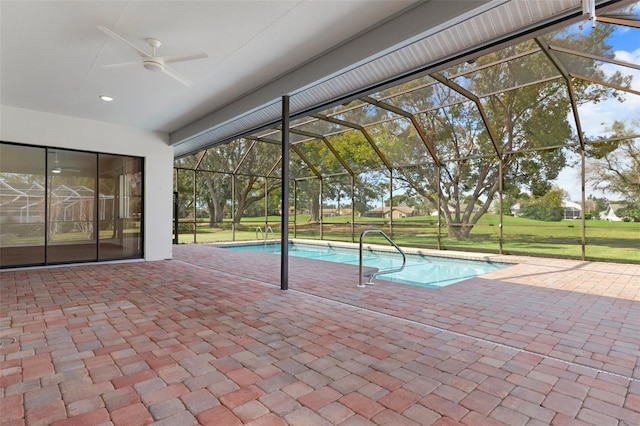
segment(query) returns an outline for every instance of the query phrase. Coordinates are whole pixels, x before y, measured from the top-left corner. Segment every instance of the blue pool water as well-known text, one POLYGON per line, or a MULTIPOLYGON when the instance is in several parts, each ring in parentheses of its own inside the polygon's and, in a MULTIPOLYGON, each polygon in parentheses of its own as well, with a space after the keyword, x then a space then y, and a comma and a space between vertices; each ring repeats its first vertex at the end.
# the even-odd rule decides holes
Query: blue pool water
MULTIPOLYGON (((447 258, 408 254, 404 270, 400 272, 376 276, 376 280, 383 280, 425 287, 438 288, 509 266, 509 264, 492 262, 447 258)), ((357 249, 294 243, 289 244, 289 255, 294 256, 353 265, 359 265, 359 253, 357 249)), ((363 265, 376 268, 382 270, 399 268, 403 262, 400 254, 396 252, 391 252, 363 250, 363 265)), ((223 248, 238 251, 258 251, 276 254, 280 254, 280 244, 257 244, 251 245, 227 246, 223 248)))

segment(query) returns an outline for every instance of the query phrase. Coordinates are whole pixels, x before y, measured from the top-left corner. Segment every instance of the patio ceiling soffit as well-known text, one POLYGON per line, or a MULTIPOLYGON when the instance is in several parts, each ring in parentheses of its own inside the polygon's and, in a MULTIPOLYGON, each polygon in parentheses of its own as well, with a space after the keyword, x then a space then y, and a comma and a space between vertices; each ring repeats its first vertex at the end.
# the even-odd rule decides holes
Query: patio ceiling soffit
MULTIPOLYGON (((356 98, 383 86, 396 83, 401 79, 430 68, 432 72, 454 60, 464 60, 489 47, 496 49, 499 43, 553 22, 581 17, 582 0, 559 1, 555 0, 542 0, 526 2, 511 0, 471 0, 463 2, 421 2, 416 7, 361 36, 344 44, 249 95, 241 97, 235 102, 171 134, 170 143, 175 147, 175 155, 179 157, 219 143, 223 143, 274 124, 281 119, 280 95, 289 92, 291 99, 291 115, 295 117, 318 111, 332 103, 349 98, 356 98), (377 53, 369 52, 369 56, 352 65, 344 64, 343 68, 326 77, 318 75, 318 69, 327 69, 323 61, 344 61, 345 52, 353 59, 358 53, 353 51, 375 37, 385 36, 386 40, 394 30, 393 40, 397 40, 397 34, 404 34, 406 41, 388 47, 377 53), (305 74, 318 77, 315 81, 303 82, 305 74), (417 28, 422 28, 424 32, 418 33, 417 28), (301 86, 293 87, 297 82, 301 86)), ((610 1, 598 1, 599 5, 610 1)))

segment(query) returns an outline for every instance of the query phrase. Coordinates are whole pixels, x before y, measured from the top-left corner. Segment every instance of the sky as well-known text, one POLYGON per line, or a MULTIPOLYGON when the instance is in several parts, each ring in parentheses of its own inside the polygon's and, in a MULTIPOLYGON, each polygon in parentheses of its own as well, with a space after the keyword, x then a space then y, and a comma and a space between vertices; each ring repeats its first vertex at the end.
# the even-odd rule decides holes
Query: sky
MULTIPOLYGON (((615 120, 626 121, 640 117, 640 96, 632 94, 626 94, 624 103, 611 99, 596 104, 590 103, 579 106, 579 113, 583 131, 588 138, 601 137, 606 136, 604 128, 615 120)), ((607 41, 614 46, 615 59, 633 64, 640 65, 640 30, 619 27, 607 41)), ((556 183, 568 192, 570 201, 579 201, 581 197, 580 176, 580 165, 567 167, 562 171, 556 183)), ((631 89, 640 92, 640 70, 608 64, 604 64, 601 69, 609 76, 617 70, 623 70, 626 75, 632 75, 631 89)), ((604 194, 600 191, 595 191, 587 185, 586 191, 587 195, 592 194, 598 197, 605 197, 613 199, 620 197, 613 194, 604 194)), ((636 134, 640 134, 640 129, 636 128, 636 134)), ((573 120, 572 114, 568 119, 573 120)))

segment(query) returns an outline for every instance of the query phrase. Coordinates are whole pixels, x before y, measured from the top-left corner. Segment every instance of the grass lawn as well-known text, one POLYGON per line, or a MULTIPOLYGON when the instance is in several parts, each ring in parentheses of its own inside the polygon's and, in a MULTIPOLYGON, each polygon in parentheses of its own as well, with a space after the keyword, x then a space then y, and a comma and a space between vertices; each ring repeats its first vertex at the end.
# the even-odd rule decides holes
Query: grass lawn
MULTIPOLYGON (((505 216, 503 228, 503 253, 580 259, 581 255, 581 220, 569 220, 558 222, 546 222, 529 219, 505 216)), ((640 223, 594 221, 586 221, 586 256, 588 260, 605 260, 634 263, 640 263, 640 223)), ((392 237, 398 245, 437 248, 438 229, 436 217, 427 216, 398 219, 393 219, 393 234, 390 229, 389 221, 381 218, 356 218, 354 225, 356 243, 363 229, 380 229, 392 237)), ((491 252, 497 253, 499 249, 499 215, 485 214, 474 228, 468 239, 461 240, 446 237, 447 229, 444 225, 441 229, 441 245, 443 249, 491 252)), ((350 216, 324 217, 322 235, 323 240, 352 241, 350 216)), ((207 223, 202 223, 197 226, 196 243, 233 241, 233 234, 230 223, 225 223, 219 228, 209 228, 207 223)), ((291 216, 289 237, 320 239, 320 224, 309 222, 309 215, 297 215, 297 224, 295 232, 291 216)), ((243 219, 236 230, 235 241, 256 240, 256 227, 266 228, 264 217, 243 219)), ((275 237, 279 238, 280 216, 268 217, 268 225, 274 229, 275 237)), ((179 235, 179 243, 194 243, 193 233, 179 235)), ((374 236, 367 236, 367 241, 385 243, 384 239, 374 236)))

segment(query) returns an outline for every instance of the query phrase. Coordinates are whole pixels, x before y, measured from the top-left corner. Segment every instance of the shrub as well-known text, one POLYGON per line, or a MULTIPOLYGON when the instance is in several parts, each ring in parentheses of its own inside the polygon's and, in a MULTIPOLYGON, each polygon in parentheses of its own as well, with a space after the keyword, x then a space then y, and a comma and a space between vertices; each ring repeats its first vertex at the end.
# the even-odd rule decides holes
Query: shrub
POLYGON ((195 231, 194 223, 182 222, 178 224, 178 233, 181 234, 191 234, 195 231))
POLYGON ((530 199, 521 201, 520 215, 527 218, 544 221, 561 221, 563 218, 562 198, 563 194, 562 190, 558 189, 556 190, 552 190, 543 196, 530 198, 530 199))

